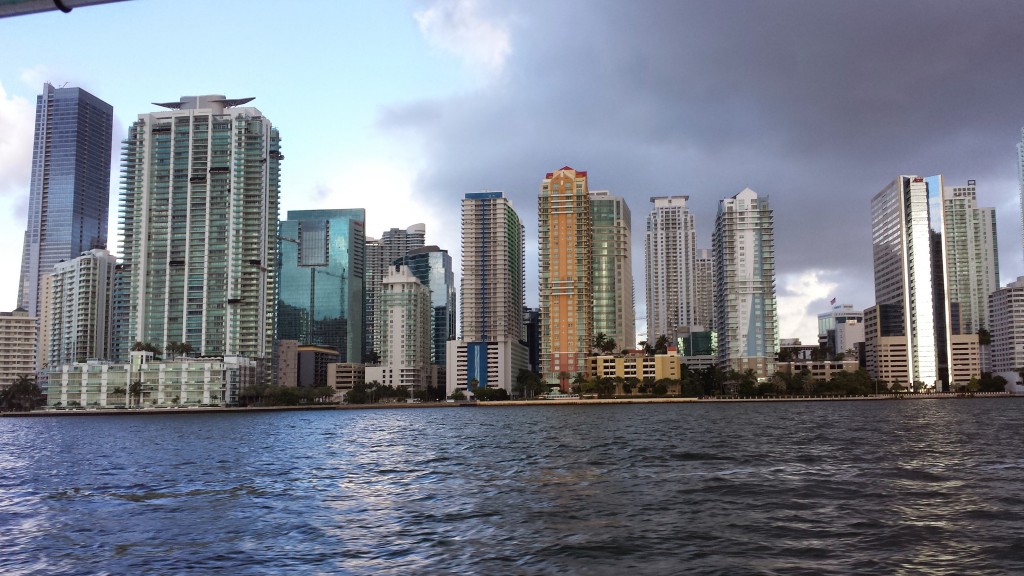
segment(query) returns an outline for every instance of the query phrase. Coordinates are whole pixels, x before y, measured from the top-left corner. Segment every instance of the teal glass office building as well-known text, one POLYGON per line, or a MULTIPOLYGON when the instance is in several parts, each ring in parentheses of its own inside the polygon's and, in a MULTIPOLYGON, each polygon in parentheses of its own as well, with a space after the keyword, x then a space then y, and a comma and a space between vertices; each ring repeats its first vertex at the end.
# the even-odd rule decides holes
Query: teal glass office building
POLYGON ((301 345, 316 345, 338 350, 341 362, 361 362, 363 357, 363 314, 365 247, 365 210, 360 209, 289 211, 279 226, 279 271, 278 340, 296 340, 301 345))

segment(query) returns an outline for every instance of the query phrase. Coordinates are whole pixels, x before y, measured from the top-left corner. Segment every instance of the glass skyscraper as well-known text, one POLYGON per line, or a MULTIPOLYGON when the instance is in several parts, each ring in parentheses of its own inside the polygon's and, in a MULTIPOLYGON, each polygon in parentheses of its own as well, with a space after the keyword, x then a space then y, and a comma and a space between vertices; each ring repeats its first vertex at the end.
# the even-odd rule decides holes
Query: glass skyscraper
POLYGON ((43 92, 37 99, 29 207, 24 243, 19 290, 19 306, 26 309, 33 318, 38 314, 40 277, 51 272, 54 265, 63 260, 70 260, 91 249, 106 247, 110 180, 113 107, 79 87, 54 88, 51 84, 44 84, 43 92))
POLYGON ((632 269, 631 214, 625 199, 612 195, 607 191, 590 191, 590 199, 592 222, 592 275, 594 334, 603 333, 616 342, 616 350, 635 348, 636 343, 634 292, 632 269))
MULTIPOLYGON (((968 332, 981 314, 971 310, 971 286, 962 286, 961 279, 991 274, 982 269, 980 260, 968 265, 975 248, 968 241, 964 210, 974 205, 974 187, 945 187, 942 175, 927 177, 904 175, 896 178, 871 199, 876 310, 865 311, 865 344, 869 373, 875 378, 900 385, 950 390, 981 374, 977 354, 978 336, 968 332), (889 360, 897 356, 897 351, 902 355, 899 365, 889 360)), ((981 222, 979 230, 982 234, 995 233, 994 224, 981 222)))
POLYGON ((446 362, 446 351, 447 341, 456 339, 456 294, 452 259, 447 251, 435 246, 427 246, 409 251, 406 255, 393 261, 393 265, 405 265, 419 281, 430 289, 432 313, 431 320, 431 364, 444 366, 446 362))
POLYGON ((280 222, 279 233, 280 254, 278 316, 278 339, 295 340, 301 345, 314 345, 338 350, 341 362, 362 362, 365 237, 365 209, 337 209, 289 211, 285 221, 280 222))
MULTIPOLYGON (((221 95, 187 96, 176 102, 157 104, 167 110, 140 115, 130 128, 122 149, 122 188, 120 224, 123 235, 123 262, 115 288, 129 293, 114 293, 119 306, 127 306, 127 312, 115 311, 120 332, 116 340, 122 358, 133 341, 149 342, 161 350, 174 341, 189 344, 199 356, 242 356, 255 360, 260 371, 270 367, 275 339, 277 288, 277 237, 281 154, 279 133, 257 108, 244 107, 252 98, 228 99, 221 95)), ((268 382, 272 371, 266 370, 258 378, 268 382)))

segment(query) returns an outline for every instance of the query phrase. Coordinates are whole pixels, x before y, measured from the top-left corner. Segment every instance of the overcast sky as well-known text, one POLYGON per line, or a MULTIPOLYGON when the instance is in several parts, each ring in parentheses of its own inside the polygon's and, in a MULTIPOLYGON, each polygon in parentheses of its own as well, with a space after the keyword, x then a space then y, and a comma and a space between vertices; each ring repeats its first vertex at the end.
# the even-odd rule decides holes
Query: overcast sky
POLYGON ((427 224, 427 241, 450 250, 459 269, 459 201, 466 191, 506 190, 528 229, 527 303, 537 304, 536 199, 543 174, 564 165, 589 172, 591 187, 626 197, 632 210, 638 328, 645 326, 643 232, 650 196, 689 195, 700 245, 708 247, 718 201, 748 187, 770 198, 774 211, 781 337, 815 341, 817 314, 828 310, 830 298, 862 308, 873 304, 869 199, 898 174, 945 175, 948 186, 977 180, 979 204, 997 208, 1002 284, 1023 274, 1016 149, 1024 122, 1024 3, 1013 1, 627 1, 295 2, 221 0, 214 5, 197 0, 138 0, 0 20, 0 241, 9 246, 0 262, 10 272, 0 283, 0 310, 14 307, 26 207, 34 100, 44 81, 81 86, 114 105, 118 141, 138 114, 155 110, 151 104, 201 92, 247 97, 280 128, 284 143, 282 209, 366 207, 368 235, 419 222, 427 224))

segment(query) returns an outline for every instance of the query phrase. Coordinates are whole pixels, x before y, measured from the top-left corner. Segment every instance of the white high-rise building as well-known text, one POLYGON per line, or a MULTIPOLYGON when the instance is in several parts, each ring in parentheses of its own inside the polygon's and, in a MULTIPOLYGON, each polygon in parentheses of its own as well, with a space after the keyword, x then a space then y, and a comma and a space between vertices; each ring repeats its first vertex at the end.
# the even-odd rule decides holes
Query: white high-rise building
POLYGON ((432 311, 430 289, 419 281, 407 266, 395 265, 389 267, 382 283, 383 288, 378 305, 375 348, 380 356, 380 365, 366 368, 366 381, 376 380, 385 385, 419 388, 425 388, 430 380, 431 344, 431 321, 432 311))
POLYGON ((991 368, 993 373, 1003 376, 1011 385, 1020 382, 1019 370, 1024 366, 1024 275, 1005 287, 998 289, 989 296, 991 343, 991 368))
MULTIPOLYGON (((927 179, 915 176, 899 176, 873 197, 871 203, 876 312, 865 314, 870 329, 866 330, 866 354, 870 357, 879 356, 884 349, 906 350, 905 374, 900 377, 892 376, 895 383, 910 387, 915 381, 926 387, 938 386, 939 382, 939 334, 945 334, 942 318, 935 313, 933 282, 943 274, 933 272, 932 241, 933 226, 941 222, 941 215, 933 224, 928 203, 933 203, 941 211, 941 175, 927 179)), ((873 378, 882 377, 878 372, 873 378)), ((873 364, 869 358, 869 370, 873 364)))
POLYGON ((715 324, 717 331, 717 354, 719 368, 741 372, 753 369, 758 379, 770 378, 774 373, 779 344, 775 286, 773 215, 767 197, 761 197, 751 189, 747 188, 734 196, 720 201, 712 242, 716 275, 715 288, 715 324))
POLYGON ((594 335, 602 333, 616 342, 616 350, 635 348, 636 336, 633 279, 632 274, 632 248, 631 215, 628 205, 622 197, 611 195, 608 190, 590 191, 592 226, 592 249, 593 261, 592 272, 594 311, 594 335))
POLYGON ((414 249, 425 247, 425 225, 419 222, 404 229, 392 228, 384 232, 380 239, 369 237, 365 238, 365 278, 363 319, 364 325, 363 331, 365 355, 372 358, 380 354, 375 348, 377 339, 376 332, 378 303, 383 290, 382 282, 390 267, 395 264, 395 260, 404 256, 414 249))
POLYGON ((48 364, 51 371, 65 364, 80 363, 89 360, 109 360, 111 355, 111 300, 116 259, 105 249, 95 249, 84 253, 79 257, 57 264, 49 276, 50 295, 48 337, 48 364))
MULTIPOLYGON (((908 387, 954 390, 972 377, 980 375, 979 337, 961 326, 961 313, 954 314, 961 304, 952 302, 950 281, 965 273, 957 261, 958 271, 947 272, 951 256, 955 261, 970 260, 955 255, 969 244, 955 237, 968 228, 956 223, 955 210, 959 210, 954 201, 954 215, 947 214, 942 175, 926 177, 900 175, 874 196, 871 202, 873 251, 876 306, 865 312, 865 345, 869 371, 873 378, 884 378, 880 367, 887 363, 903 372, 890 371, 885 379, 888 383, 908 387), (895 363, 891 360, 896 350, 905 350, 906 360, 895 363)), ((969 294, 969 289, 959 294, 969 294)))
POLYGON ((500 191, 485 191, 476 193, 467 193, 462 201, 462 272, 460 292, 461 326, 460 335, 462 339, 470 342, 504 339, 519 341, 523 339, 523 305, 525 301, 525 230, 509 199, 500 191))
POLYGON ((1021 129, 1021 138, 1017 145, 1018 160, 1017 165, 1019 189, 1019 197, 1021 209, 1021 218, 1020 218, 1022 238, 1022 243, 1024 243, 1024 126, 1021 129))
POLYGON ((952 333, 975 333, 988 326, 988 296, 999 288, 999 272, 995 208, 981 208, 977 206, 975 181, 969 179, 966 186, 947 186, 943 187, 945 256, 948 292, 951 307, 952 333))
POLYGON ((459 293, 461 314, 461 339, 447 342, 446 364, 447 394, 451 394, 458 389, 472 395, 471 382, 479 386, 504 389, 511 394, 518 370, 529 367, 528 351, 524 341, 523 306, 525 302, 525 230, 509 199, 500 191, 485 191, 467 194, 462 201, 462 279, 459 293))
POLYGON ((242 107, 253 98, 228 99, 220 95, 182 97, 179 102, 157 104, 167 110, 144 114, 132 125, 122 148, 121 228, 124 254, 118 286, 130 293, 115 297, 129 309, 118 317, 117 357, 125 358, 134 341, 148 342, 163 351, 170 343, 187 343, 198 356, 243 356, 257 361, 260 381, 271 381, 277 305, 277 227, 279 203, 280 136, 257 108, 242 107))
POLYGON ((696 234, 693 216, 687 206, 688 196, 672 196, 668 197, 652 197, 653 208, 647 218, 645 241, 647 328, 647 339, 652 345, 662 334, 672 339, 681 329, 700 324, 697 320, 697 303, 696 234))

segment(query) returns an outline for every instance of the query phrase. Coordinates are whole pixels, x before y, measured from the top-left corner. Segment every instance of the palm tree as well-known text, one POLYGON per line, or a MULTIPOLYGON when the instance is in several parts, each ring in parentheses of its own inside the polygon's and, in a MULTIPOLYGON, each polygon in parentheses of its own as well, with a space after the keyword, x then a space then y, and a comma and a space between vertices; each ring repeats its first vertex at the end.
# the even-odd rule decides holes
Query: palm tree
POLYGON ((592 348, 595 351, 603 351, 608 341, 608 336, 603 332, 599 332, 594 336, 594 340, 592 348))
POLYGON ((129 386, 128 390, 130 399, 134 399, 134 405, 139 406, 142 402, 143 385, 141 379, 132 382, 129 386))
POLYGON ((532 397, 533 390, 531 385, 534 375, 529 369, 521 368, 517 374, 516 379, 516 388, 518 392, 523 398, 532 397))
POLYGON ((602 352, 606 354, 613 354, 617 345, 614 339, 609 337, 605 340, 604 344, 601 348, 602 352))
POLYGON ((574 393, 582 395, 583 389, 583 385, 586 381, 585 376, 580 372, 578 372, 573 379, 573 387, 574 393))
POLYGON ((111 391, 110 395, 116 398, 120 397, 123 403, 125 395, 127 392, 126 388, 122 387, 114 387, 111 391))
POLYGON ((654 354, 666 354, 669 343, 670 343, 668 337, 664 335, 660 335, 657 340, 654 347, 654 354))
POLYGON ((27 375, 22 375, 17 378, 16 382, 0 392, 0 410, 5 411, 31 411, 41 404, 42 400, 42 392, 36 383, 35 378, 27 375))
POLYGON ((566 371, 562 371, 558 373, 559 384, 560 392, 565 392, 569 387, 569 379, 571 378, 571 374, 566 371))

